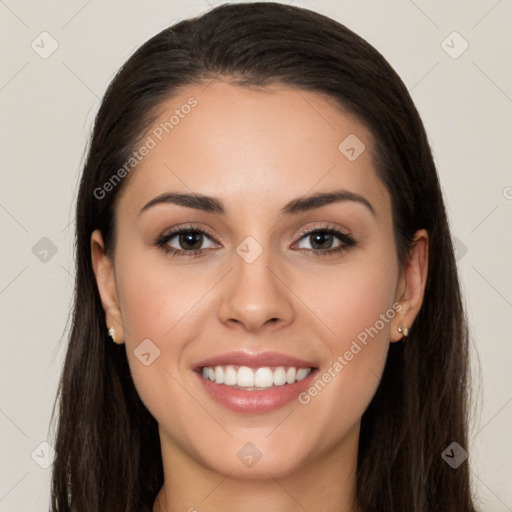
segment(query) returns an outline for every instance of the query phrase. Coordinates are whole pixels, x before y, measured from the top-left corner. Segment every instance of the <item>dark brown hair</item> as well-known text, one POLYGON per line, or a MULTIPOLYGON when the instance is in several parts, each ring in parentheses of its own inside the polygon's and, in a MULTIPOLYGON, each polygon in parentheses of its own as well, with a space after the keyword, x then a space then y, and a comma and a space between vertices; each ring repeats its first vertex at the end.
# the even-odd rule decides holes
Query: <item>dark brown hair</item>
POLYGON ((107 89, 96 119, 80 183, 76 214, 76 279, 71 334, 59 387, 59 414, 52 479, 51 511, 128 512, 150 511, 164 480, 157 423, 139 399, 129 370, 125 349, 116 345, 108 338, 90 255, 90 235, 96 229, 101 229, 107 250, 112 250, 116 200, 128 179, 101 199, 94 192, 122 167, 155 117, 159 105, 185 86, 220 78, 241 86, 263 86, 278 83, 328 96, 346 111, 357 117, 372 133, 374 166, 391 196, 397 253, 402 264, 406 259, 414 233, 423 227, 429 232, 429 271, 424 301, 407 342, 391 344, 381 383, 362 419, 357 472, 357 498, 362 511, 473 512, 468 461, 453 470, 440 455, 453 440, 467 449, 468 369, 468 336, 451 238, 437 173, 422 121, 403 82, 377 50, 343 25, 310 10, 274 3, 224 4, 194 19, 185 20, 160 32, 140 47, 121 68, 107 89))

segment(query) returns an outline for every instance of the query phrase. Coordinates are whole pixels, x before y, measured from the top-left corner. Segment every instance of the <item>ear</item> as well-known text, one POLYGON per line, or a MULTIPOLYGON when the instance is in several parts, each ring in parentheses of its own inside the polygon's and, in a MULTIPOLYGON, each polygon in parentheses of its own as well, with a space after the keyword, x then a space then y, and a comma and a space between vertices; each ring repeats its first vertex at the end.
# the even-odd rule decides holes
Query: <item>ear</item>
POLYGON ((408 259, 405 263, 400 275, 395 296, 395 300, 401 304, 401 308, 397 314, 390 323, 391 325, 390 342, 400 341, 404 335, 398 331, 398 327, 407 328, 410 330, 417 315, 421 308, 423 301, 428 271, 428 249, 429 243, 427 230, 422 229, 415 233, 408 259))
POLYGON ((110 258, 106 255, 102 235, 100 230, 95 230, 91 236, 91 252, 92 264, 103 308, 105 312, 106 329, 113 327, 115 330, 115 339, 116 343, 122 343, 124 340, 124 331, 122 323, 115 278, 113 263, 110 258))

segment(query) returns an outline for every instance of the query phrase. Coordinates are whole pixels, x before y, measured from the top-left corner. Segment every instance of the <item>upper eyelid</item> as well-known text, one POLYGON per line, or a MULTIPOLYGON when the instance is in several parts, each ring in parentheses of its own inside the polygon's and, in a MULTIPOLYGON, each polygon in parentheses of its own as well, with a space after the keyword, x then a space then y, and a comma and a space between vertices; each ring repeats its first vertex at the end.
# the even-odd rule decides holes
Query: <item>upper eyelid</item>
POLYGON ((212 241, 216 241, 216 237, 203 227, 192 225, 183 225, 185 226, 180 226, 172 229, 166 233, 165 231, 158 239, 168 239, 173 238, 183 232, 199 232, 202 234, 204 234, 212 239, 212 241))
POLYGON ((302 231, 300 237, 302 237, 312 233, 316 231, 333 231, 338 232, 347 236, 352 236, 349 230, 346 230, 340 227, 332 225, 331 223, 326 223, 321 225, 311 227, 306 229, 302 231))

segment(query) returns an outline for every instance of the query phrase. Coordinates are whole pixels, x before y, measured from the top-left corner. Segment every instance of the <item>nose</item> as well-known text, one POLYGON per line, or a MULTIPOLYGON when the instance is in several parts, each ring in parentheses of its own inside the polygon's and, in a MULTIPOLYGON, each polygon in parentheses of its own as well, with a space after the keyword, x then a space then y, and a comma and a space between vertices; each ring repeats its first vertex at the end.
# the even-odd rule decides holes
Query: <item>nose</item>
POLYGON ((222 299, 219 309, 219 320, 229 326, 239 326, 250 332, 257 332, 263 329, 279 329, 292 322, 294 315, 294 310, 292 302, 293 293, 286 284, 286 278, 276 265, 272 265, 269 251, 265 251, 254 261, 249 263, 236 254, 234 256, 234 267, 227 277, 222 293, 222 299))

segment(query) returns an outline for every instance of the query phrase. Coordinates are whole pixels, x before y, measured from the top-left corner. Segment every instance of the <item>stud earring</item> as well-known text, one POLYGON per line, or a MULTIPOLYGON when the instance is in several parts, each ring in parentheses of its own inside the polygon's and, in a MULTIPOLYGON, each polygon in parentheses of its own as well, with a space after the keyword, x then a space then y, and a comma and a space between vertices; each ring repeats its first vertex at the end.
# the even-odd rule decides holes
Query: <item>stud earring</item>
POLYGON ((403 334, 404 337, 407 337, 409 334, 409 329, 406 327, 402 327, 400 324, 397 329, 399 333, 403 334))
POLYGON ((109 328, 108 331, 109 336, 111 337, 114 342, 114 343, 118 344, 118 343, 115 338, 115 329, 113 326, 109 328))

